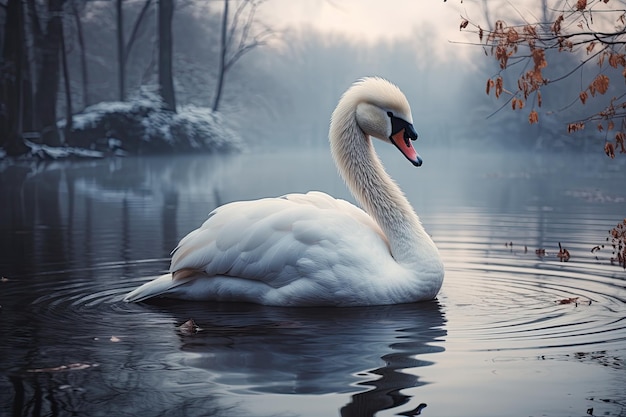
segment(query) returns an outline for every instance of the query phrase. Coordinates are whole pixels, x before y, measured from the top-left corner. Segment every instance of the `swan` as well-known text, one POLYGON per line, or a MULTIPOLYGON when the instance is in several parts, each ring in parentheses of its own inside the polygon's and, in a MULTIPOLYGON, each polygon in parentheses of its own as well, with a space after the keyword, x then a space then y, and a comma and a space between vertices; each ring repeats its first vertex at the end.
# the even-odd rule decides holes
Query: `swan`
POLYGON ((409 303, 435 298, 443 282, 444 268, 437 248, 402 191, 386 172, 373 147, 371 137, 393 144, 412 164, 419 167, 423 162, 411 143, 417 138, 408 101, 398 87, 383 78, 369 77, 355 82, 342 96, 331 118, 329 137, 332 156, 347 186, 363 209, 318 191, 250 201, 233 202, 214 209, 201 227, 184 236, 172 253, 170 272, 142 285, 125 296, 125 302, 137 302, 157 297, 189 300, 236 301, 278 306, 363 306, 409 303))

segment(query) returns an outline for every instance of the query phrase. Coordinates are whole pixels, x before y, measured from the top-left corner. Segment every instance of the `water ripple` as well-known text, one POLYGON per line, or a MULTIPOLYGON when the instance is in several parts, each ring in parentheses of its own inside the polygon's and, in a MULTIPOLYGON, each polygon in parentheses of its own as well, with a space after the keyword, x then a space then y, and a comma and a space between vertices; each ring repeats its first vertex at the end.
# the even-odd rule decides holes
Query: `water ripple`
MULTIPOLYGON (((534 350, 539 355, 549 348, 604 349, 622 350, 626 337, 625 305, 626 301, 625 272, 605 259, 600 259, 590 252, 594 237, 582 226, 574 229, 571 225, 581 219, 567 219, 562 230, 555 219, 549 220, 552 230, 543 236, 525 217, 536 220, 533 213, 522 213, 497 232, 492 225, 505 223, 501 218, 476 215, 472 215, 473 222, 462 218, 455 235, 438 242, 446 267, 446 278, 439 299, 447 308, 450 342, 464 349, 479 351, 506 350, 534 350), (571 254, 570 262, 561 262, 557 256, 559 239, 571 254), (538 256, 534 249, 545 247, 546 252, 538 256)), ((602 230, 597 221, 590 228, 595 231, 602 230)))

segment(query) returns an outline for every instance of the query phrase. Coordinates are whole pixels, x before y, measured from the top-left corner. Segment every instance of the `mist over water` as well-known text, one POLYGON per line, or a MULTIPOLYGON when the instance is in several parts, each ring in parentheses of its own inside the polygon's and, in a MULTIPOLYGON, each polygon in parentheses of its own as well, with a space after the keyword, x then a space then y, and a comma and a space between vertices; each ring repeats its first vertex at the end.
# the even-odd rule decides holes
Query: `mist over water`
POLYGON ((609 248, 591 254, 591 247, 607 242, 608 230, 624 218, 625 195, 614 179, 626 170, 622 161, 592 156, 420 149, 425 165, 416 169, 395 154, 395 150, 379 146, 385 166, 405 192, 441 251, 446 267, 445 283, 436 301, 420 304, 347 309, 286 309, 237 304, 167 302, 154 305, 122 303, 124 294, 169 267, 169 253, 181 237, 201 224, 212 209, 227 202, 317 189, 352 201, 324 148, 305 148, 227 156, 191 156, 112 159, 80 163, 18 164, 2 167, 0 193, 5 206, 0 217, 0 273, 5 278, 0 284, 0 414, 15 415, 198 415, 391 416, 421 408, 423 416, 583 415, 592 407, 595 415, 619 416, 625 413, 624 383, 626 275, 622 268, 611 264, 609 248), (202 330, 188 334, 178 326, 192 318, 202 330), (572 254, 569 262, 560 262, 557 256, 559 242, 572 254))

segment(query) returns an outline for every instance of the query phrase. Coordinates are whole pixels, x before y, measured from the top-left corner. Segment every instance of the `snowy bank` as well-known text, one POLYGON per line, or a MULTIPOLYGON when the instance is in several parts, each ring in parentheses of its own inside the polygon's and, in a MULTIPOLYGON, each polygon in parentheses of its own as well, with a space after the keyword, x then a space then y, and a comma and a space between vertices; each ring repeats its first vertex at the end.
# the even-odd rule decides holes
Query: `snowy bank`
MULTIPOLYGON (((177 113, 165 110, 160 96, 144 89, 138 96, 126 102, 103 102, 86 108, 82 113, 74 115, 71 133, 65 141, 69 146, 95 150, 105 152, 113 152, 121 149, 131 154, 149 154, 171 152, 205 151, 210 152, 232 152, 241 150, 241 141, 237 134, 226 126, 220 115, 207 108, 192 106, 181 106, 177 113)), ((62 120, 58 124, 59 129, 64 132, 66 121, 62 120)))

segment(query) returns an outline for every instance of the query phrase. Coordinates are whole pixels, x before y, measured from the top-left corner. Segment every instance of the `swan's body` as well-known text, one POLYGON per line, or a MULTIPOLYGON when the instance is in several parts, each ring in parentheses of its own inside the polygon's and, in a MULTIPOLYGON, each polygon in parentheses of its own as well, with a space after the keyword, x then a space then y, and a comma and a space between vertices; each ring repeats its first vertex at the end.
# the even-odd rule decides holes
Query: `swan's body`
POLYGON ((365 210, 320 192, 315 192, 227 204, 214 210, 203 225, 183 238, 172 254, 171 272, 141 286, 127 295, 125 301, 140 301, 155 297, 164 297, 191 300, 240 301, 279 306, 345 306, 395 304, 433 299, 441 287, 444 271, 437 249, 402 192, 386 173, 374 151, 370 136, 393 143, 414 165, 421 166, 421 161, 408 139, 417 139, 408 102, 397 86, 378 78, 366 78, 354 84, 342 97, 332 116, 329 136, 333 157, 348 187, 365 210))

